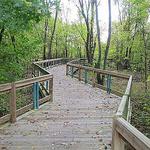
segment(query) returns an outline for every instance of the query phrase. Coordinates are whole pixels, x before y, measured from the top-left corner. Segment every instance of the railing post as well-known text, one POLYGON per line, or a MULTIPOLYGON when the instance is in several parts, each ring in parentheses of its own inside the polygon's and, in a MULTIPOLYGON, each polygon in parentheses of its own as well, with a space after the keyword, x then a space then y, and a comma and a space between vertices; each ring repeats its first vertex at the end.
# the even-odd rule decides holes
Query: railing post
POLYGON ((36 109, 36 83, 34 83, 33 86, 33 108, 36 109))
POLYGON ((39 107, 39 83, 37 82, 33 84, 33 107, 34 109, 38 109, 39 107))
POLYGON ((39 109, 39 83, 37 81, 36 86, 36 96, 37 94, 36 103, 36 108, 39 109))
POLYGON ((68 74, 69 66, 66 64, 66 77, 68 74))
POLYGON ((81 67, 79 65, 79 77, 78 78, 80 82, 81 80, 81 67))
POLYGON ((48 87, 49 81, 46 81, 46 90, 48 90, 48 87))
POLYGON ((53 76, 49 81, 49 95, 51 96, 50 101, 53 101, 53 76))
POLYGON ((10 105, 10 121, 11 123, 15 123, 16 121, 16 87, 14 81, 11 85, 11 92, 10 105))
POLYGON ((107 88, 107 93, 110 94, 111 92, 111 79, 112 79, 111 75, 107 75, 107 86, 106 84, 107 88))
POLYGON ((89 82, 88 81, 88 73, 86 69, 85 70, 85 83, 89 82))
POLYGON ((112 150, 125 150, 125 144, 121 137, 121 135, 117 132, 116 127, 116 120, 118 116, 115 116, 113 120, 112 136, 112 150))
POLYGON ((95 87, 95 71, 93 69, 93 73, 92 82, 92 86, 95 87))

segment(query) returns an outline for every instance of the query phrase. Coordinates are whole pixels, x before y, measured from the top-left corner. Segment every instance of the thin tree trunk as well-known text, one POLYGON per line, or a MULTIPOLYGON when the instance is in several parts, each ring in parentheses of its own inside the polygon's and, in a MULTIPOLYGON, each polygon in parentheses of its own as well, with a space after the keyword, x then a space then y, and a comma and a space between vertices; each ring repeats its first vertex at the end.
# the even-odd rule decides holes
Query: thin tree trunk
POLYGON ((58 15, 58 9, 56 6, 56 12, 55 16, 53 29, 51 37, 49 42, 48 43, 48 59, 51 59, 52 57, 52 43, 53 41, 56 28, 58 15))
POLYGON ((57 34, 56 36, 56 50, 55 57, 58 58, 58 53, 57 49, 58 45, 57 34))
POLYGON ((83 0, 77 0, 79 1, 80 9, 78 6, 78 8, 81 13, 86 25, 87 34, 86 37, 85 46, 87 59, 89 64, 92 64, 93 62, 94 53, 96 45, 94 42, 94 36, 93 32, 94 24, 94 0, 87 0, 89 1, 83 0))
POLYGON ((65 39, 65 56, 67 59, 68 55, 68 39, 67 41, 68 38, 66 34, 65 39))
POLYGON ((3 34, 5 30, 3 25, 3 28, 1 29, 0 36, 0 44, 2 42, 3 34))
POLYGON ((107 61, 109 50, 111 38, 111 22, 112 24, 111 19, 111 0, 108 0, 108 4, 109 14, 109 22, 108 35, 107 43, 105 51, 104 62, 103 68, 105 71, 106 67, 107 61))
POLYGON ((12 44, 15 50, 15 47, 16 49, 15 39, 14 35, 11 35, 11 38, 12 44))
POLYGON ((101 42, 100 33, 99 20, 98 11, 98 7, 97 0, 95 0, 96 12, 96 22, 97 30, 98 44, 98 58, 96 66, 96 68, 100 68, 101 60, 101 42))
POLYGON ((94 35, 93 31, 94 25, 94 0, 92 0, 91 3, 91 14, 90 27, 90 37, 89 41, 90 39, 89 50, 89 56, 90 62, 88 63, 92 64, 93 63, 93 59, 95 47, 94 42, 94 35))
MULTIPOLYGON (((100 69, 101 67, 101 45, 100 30, 99 21, 99 17, 98 13, 99 15, 98 9, 98 5, 97 0, 95 0, 96 15, 96 23, 97 31, 98 45, 98 55, 97 64, 96 62, 95 67, 100 69)), ((101 84, 101 75, 99 74, 97 74, 97 80, 98 84, 101 84)))
POLYGON ((145 38, 145 30, 143 25, 143 31, 142 36, 143 34, 144 49, 144 56, 145 54, 144 59, 144 66, 145 70, 144 73, 144 77, 145 79, 144 78, 145 82, 145 92, 147 93, 148 88, 147 81, 148 75, 148 71, 147 58, 147 42, 145 38))
POLYGON ((47 59, 46 58, 46 50, 47 38, 48 24, 48 19, 45 19, 45 24, 44 35, 43 44, 44 42, 43 51, 43 60, 47 59))

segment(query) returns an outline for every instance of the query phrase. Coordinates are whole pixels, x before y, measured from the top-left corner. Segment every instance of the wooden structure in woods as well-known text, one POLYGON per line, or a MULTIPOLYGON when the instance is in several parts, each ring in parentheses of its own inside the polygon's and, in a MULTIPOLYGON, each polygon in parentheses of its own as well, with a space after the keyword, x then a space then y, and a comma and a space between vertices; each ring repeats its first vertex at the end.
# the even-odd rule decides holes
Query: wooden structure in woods
MULTIPOLYGON (((128 145, 137 150, 150 150, 150 140, 130 124, 131 116, 131 98, 132 80, 132 76, 94 68, 85 66, 86 64, 86 60, 82 59, 70 61, 67 59, 61 59, 46 60, 33 63, 33 78, 2 85, 0 85, 0 93, 8 92, 11 94, 10 101, 10 113, 0 118, 0 124, 3 124, 9 121, 16 124, 9 127, 5 127, 0 130, 0 149, 15 149, 20 147, 20 149, 28 149, 32 147, 36 149, 68 149, 110 149, 110 144, 113 150, 125 150, 128 145), (16 90, 25 88, 30 86, 33 86, 33 99, 32 103, 19 109, 16 108, 16 90), (50 115, 57 111, 56 115, 60 116, 64 119, 63 115, 71 118, 64 121, 62 125, 67 126, 72 122, 74 122, 65 133, 62 128, 63 134, 57 137, 56 143, 46 140, 52 138, 41 135, 44 131, 45 134, 52 129, 42 125, 46 123, 56 131, 60 130, 61 126, 61 122, 60 118, 54 119, 56 117, 50 115), (113 77, 129 81, 124 94, 111 88, 112 80, 113 77), (32 138, 35 127, 33 119, 37 117, 41 118, 45 116, 46 118, 39 123, 44 123, 37 129, 45 129, 41 131, 39 137, 44 139, 37 139, 34 132, 35 140, 40 143, 34 143, 34 139, 32 138), (39 109, 39 105, 49 101, 52 102, 43 106, 46 107, 28 115, 24 118, 15 123, 17 117, 32 109, 39 109), (97 73, 106 77, 106 85, 104 86, 97 84, 96 79, 97 73), (108 131, 103 133, 97 131, 98 127, 105 128, 104 122, 109 125, 108 131), (24 135, 20 135, 20 139, 26 139, 26 142, 18 140, 18 143, 14 135, 16 131, 19 135, 19 130, 24 135), (65 142, 62 143, 58 140, 61 136, 61 140, 67 139, 71 143, 67 146, 65 142), (71 139, 65 134, 71 131, 70 135, 77 134, 78 136, 71 139), (82 123, 78 125, 84 128, 81 131, 75 127, 79 123, 82 123), (122 96, 118 109, 117 108, 120 97, 115 96, 115 95, 122 96), (20 142, 26 143, 21 146, 15 147, 20 142), (25 131, 30 130, 32 129, 32 132, 25 135, 25 131), (66 64, 66 76, 64 71, 64 64, 66 64), (101 88, 107 91, 107 93, 101 90, 101 92, 98 88, 101 88), (103 105, 107 99, 108 105, 103 105), (29 123, 25 118, 29 119, 32 124, 29 123), (86 127, 92 129, 87 131, 86 132, 86 127), (56 79, 53 85, 53 78, 55 79, 56 75, 56 79), (77 78, 79 81, 72 79, 70 78, 77 78), (99 87, 97 88, 91 88, 90 84, 94 87, 99 87), (77 95, 79 100, 75 99, 77 95), (94 137, 93 132, 97 135, 94 137), (54 105, 52 101, 54 97, 54 105), (58 107, 62 107, 59 111, 58 107), (78 119, 78 123, 74 118, 78 119), (113 125, 111 125, 112 121, 113 117, 113 125), (6 135, 2 133, 6 131, 6 135), (73 112, 72 108, 76 109, 73 112), (25 122, 22 125, 21 121, 25 122), (111 142, 111 138, 112 133, 112 144, 111 142), (84 138, 87 143, 84 143, 84 138), (93 93, 92 97, 89 95, 93 93), (98 96, 99 101, 96 100, 98 96), (70 108, 71 113, 68 112, 70 108), (63 65, 60 67, 57 65, 63 65), (62 81, 63 85, 60 85, 62 81), (111 94, 111 99, 109 95, 109 94, 111 94), (98 110, 100 104, 102 104, 98 110), (113 109, 110 109, 111 105, 113 109), (106 108, 106 112, 102 112, 105 110, 106 108), (76 132, 72 130, 78 130, 76 132), (45 145, 49 143, 51 145, 45 145), (61 74, 60 71, 64 73, 61 74), (71 77, 66 77, 70 75, 71 77), (66 112, 64 111, 66 107, 66 112), (78 82, 82 81, 82 83, 78 82), (84 120, 86 124, 85 126, 84 120), (108 139, 106 135, 108 135, 108 139)), ((57 135, 54 135, 53 139, 55 139, 57 135)))

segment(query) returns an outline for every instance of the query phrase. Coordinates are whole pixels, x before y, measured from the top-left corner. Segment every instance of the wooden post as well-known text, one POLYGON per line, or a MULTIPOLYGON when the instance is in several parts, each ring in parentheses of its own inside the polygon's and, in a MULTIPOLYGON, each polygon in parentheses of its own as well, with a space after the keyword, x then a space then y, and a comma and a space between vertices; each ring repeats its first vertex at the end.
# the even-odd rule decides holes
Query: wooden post
POLYGON ((48 90, 48 87, 49 81, 46 81, 46 90, 48 90))
POLYGON ((81 74, 82 76, 81 71, 81 67, 79 65, 79 77, 78 78, 80 82, 81 80, 81 74))
POLYGON ((53 101, 53 78, 49 80, 49 94, 51 98, 50 97, 50 101, 53 101))
POLYGON ((107 85, 106 89, 107 87, 107 93, 110 94, 111 92, 111 75, 107 75, 107 82, 106 87, 107 85))
POLYGON ((68 69, 69 69, 68 65, 66 65, 66 77, 68 74, 68 69))
POLYGON ((86 69, 85 70, 85 83, 89 82, 88 81, 88 73, 86 69))
POLYGON ((95 71, 93 71, 92 84, 93 87, 95 87, 95 71))
POLYGON ((10 121, 11 123, 15 123, 16 121, 16 89, 14 81, 11 85, 11 92, 10 105, 10 121))
POLYGON ((112 131, 113 129, 112 134, 112 150, 125 150, 125 143, 122 139, 120 134, 116 131, 116 117, 114 117, 113 122, 113 126, 112 131))

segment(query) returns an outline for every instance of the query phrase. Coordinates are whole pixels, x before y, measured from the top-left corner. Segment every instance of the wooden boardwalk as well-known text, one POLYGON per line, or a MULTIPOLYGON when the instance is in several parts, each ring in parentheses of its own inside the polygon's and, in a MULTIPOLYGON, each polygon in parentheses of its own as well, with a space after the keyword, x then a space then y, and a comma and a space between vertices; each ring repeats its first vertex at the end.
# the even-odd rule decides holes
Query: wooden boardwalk
POLYGON ((15 124, 11 124, 10 126, 6 126, 0 129, 0 149, 17 150, 68 150, 95 150, 106 149, 110 149, 111 138, 112 130, 112 118, 119 104, 121 98, 114 95, 109 95, 104 91, 97 88, 92 87, 69 77, 65 76, 65 65, 52 68, 50 71, 54 76, 54 98, 52 103, 47 103, 43 105, 40 109, 36 111, 32 111, 22 116, 15 124))

